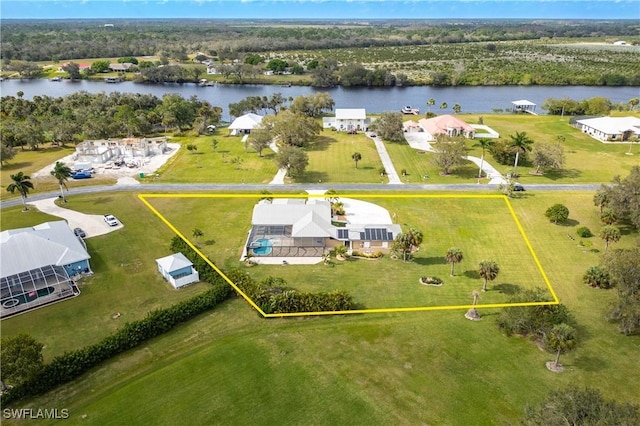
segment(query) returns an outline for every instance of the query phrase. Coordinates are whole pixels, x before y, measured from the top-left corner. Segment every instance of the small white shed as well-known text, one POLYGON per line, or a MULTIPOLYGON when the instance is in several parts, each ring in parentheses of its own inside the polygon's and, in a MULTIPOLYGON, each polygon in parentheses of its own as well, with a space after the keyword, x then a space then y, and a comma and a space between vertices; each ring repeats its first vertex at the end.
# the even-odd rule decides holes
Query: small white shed
POLYGON ((158 270, 167 281, 171 283, 174 288, 179 288, 186 285, 199 281, 199 273, 193 268, 193 264, 181 253, 177 253, 156 260, 158 266, 158 270))

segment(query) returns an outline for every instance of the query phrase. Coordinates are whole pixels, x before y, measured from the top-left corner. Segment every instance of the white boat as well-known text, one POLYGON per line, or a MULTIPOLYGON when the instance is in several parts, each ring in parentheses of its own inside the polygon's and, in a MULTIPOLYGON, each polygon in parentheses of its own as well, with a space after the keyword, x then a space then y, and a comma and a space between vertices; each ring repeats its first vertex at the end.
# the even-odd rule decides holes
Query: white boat
POLYGON ((401 110, 402 113, 405 114, 411 114, 418 115, 420 111, 418 108, 414 108, 410 106, 404 106, 401 110))

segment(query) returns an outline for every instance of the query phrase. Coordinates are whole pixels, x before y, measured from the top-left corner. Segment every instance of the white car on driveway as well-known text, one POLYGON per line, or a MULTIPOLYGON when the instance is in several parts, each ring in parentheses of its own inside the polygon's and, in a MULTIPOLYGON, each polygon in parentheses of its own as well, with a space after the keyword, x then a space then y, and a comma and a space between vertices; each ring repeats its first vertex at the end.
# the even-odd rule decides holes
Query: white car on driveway
POLYGON ((114 216, 110 214, 105 214, 104 217, 104 221, 110 226, 117 226, 119 223, 115 216, 114 216))

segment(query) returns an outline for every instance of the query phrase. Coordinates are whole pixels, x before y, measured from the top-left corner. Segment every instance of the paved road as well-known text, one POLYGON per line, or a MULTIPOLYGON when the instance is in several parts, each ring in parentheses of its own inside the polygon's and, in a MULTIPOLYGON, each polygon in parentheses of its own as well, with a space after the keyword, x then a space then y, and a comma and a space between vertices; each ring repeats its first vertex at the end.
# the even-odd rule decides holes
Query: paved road
MULTIPOLYGON (((386 193, 395 193, 442 191, 458 192, 463 191, 497 191, 497 185, 479 184, 415 184, 399 185, 377 184, 285 184, 276 188, 296 192, 307 190, 326 190, 331 188, 343 193, 350 191, 368 191, 386 193)), ((72 198, 74 194, 86 194, 124 191, 141 193, 148 192, 171 192, 178 193, 201 192, 216 192, 221 191, 234 192, 258 192, 264 190, 274 190, 274 186, 263 184, 173 184, 150 184, 128 185, 90 186, 72 189, 67 196, 72 198)), ((534 184, 525 186, 529 194, 538 191, 594 191, 600 188, 600 184, 534 184)), ((27 202, 46 199, 59 196, 58 190, 45 193, 34 193, 29 195, 27 202)), ((20 205, 23 201, 18 197, 13 199, 0 202, 0 208, 20 205)))

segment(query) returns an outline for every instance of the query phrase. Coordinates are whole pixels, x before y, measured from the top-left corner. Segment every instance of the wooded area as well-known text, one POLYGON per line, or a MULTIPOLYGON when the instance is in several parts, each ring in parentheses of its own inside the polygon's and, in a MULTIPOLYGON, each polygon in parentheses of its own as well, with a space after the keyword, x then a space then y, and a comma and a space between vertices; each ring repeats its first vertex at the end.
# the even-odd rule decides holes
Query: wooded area
POLYGON ((18 72, 22 78, 38 77, 37 70, 25 65, 40 62, 61 63, 65 61, 95 58, 141 58, 139 80, 155 83, 166 81, 197 81, 206 70, 201 62, 210 59, 224 83, 265 83, 264 72, 269 71, 278 74, 284 71, 296 76, 293 84, 308 84, 318 87, 342 86, 467 85, 640 85, 640 73, 635 65, 640 61, 640 38, 637 34, 638 21, 519 21, 515 20, 487 21, 416 21, 408 20, 367 22, 279 21, 250 22, 227 20, 115 20, 107 22, 89 21, 3 21, 0 53, 4 69, 18 72), (626 46, 613 46, 618 39, 624 39, 626 46), (162 70, 168 64, 182 65, 162 70))

